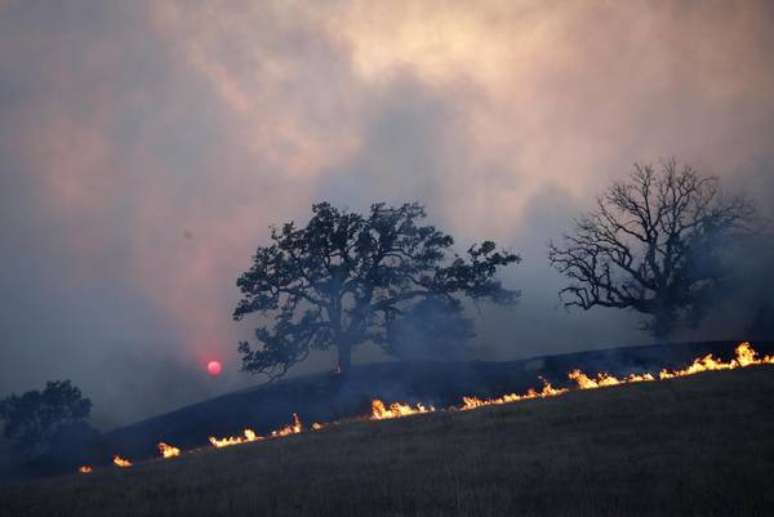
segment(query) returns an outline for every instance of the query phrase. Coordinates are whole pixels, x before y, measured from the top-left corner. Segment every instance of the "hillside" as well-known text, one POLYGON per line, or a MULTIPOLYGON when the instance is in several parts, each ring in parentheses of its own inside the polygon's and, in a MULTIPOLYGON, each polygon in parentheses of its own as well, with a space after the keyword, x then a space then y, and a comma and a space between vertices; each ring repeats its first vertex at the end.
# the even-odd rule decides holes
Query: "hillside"
MULTIPOLYGON (((308 425, 315 421, 327 422, 368 413, 372 398, 424 403, 442 407, 459 404, 463 396, 491 397, 511 392, 522 392, 531 387, 540 387, 539 377, 546 378, 556 385, 568 384, 567 373, 577 367, 589 372, 607 371, 617 375, 685 366, 694 358, 709 353, 722 357, 730 357, 737 342, 712 342, 617 348, 608 350, 588 351, 507 362, 429 362, 372 364, 355 367, 346 380, 331 374, 313 375, 289 380, 211 399, 107 433, 103 450, 97 457, 82 459, 93 463, 108 462, 115 452, 137 459, 155 457, 158 441, 168 441, 186 449, 208 444, 207 436, 235 434, 248 426, 262 434, 287 424, 292 413, 297 412, 308 425)), ((774 353, 774 344, 756 342, 755 347, 762 353, 774 353)))
POLYGON ((356 421, 310 433, 219 450, 207 448, 174 459, 151 461, 126 470, 105 467, 88 476, 72 475, 0 490, 0 514, 21 516, 92 515, 132 516, 293 515, 345 516, 378 515, 629 515, 640 514, 724 515, 761 515, 770 513, 774 503, 770 484, 774 476, 774 367, 762 366, 661 381, 570 393, 561 397, 494 406, 467 412, 437 413, 389 421, 356 421))

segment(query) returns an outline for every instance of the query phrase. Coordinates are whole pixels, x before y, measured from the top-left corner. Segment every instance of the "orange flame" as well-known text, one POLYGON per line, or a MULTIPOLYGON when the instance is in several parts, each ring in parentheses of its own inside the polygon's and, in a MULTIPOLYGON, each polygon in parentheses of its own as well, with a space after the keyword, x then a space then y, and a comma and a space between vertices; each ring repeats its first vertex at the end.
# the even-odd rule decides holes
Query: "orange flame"
POLYGON ((480 407, 492 405, 501 405, 529 399, 554 397, 566 393, 569 389, 559 388, 555 388, 548 382, 542 378, 544 386, 539 393, 531 387, 525 394, 521 395, 513 393, 504 395, 500 397, 492 399, 482 399, 470 396, 463 397, 463 404, 459 409, 464 411, 474 409, 480 407))
MULTIPOLYGON (((209 440, 212 445, 217 448, 221 448, 246 443, 263 440, 263 436, 257 435, 252 429, 245 429, 242 436, 235 436, 219 438, 210 435, 209 440)), ((303 425, 298 415, 294 413, 292 423, 280 429, 271 432, 271 437, 282 437, 303 432, 303 425)), ((321 427, 323 424, 315 424, 321 427)))
MULTIPOLYGON (((577 389, 584 390, 641 382, 650 382, 692 375, 708 371, 731 370, 755 365, 774 364, 774 356, 770 355, 760 357, 749 342, 743 342, 735 348, 735 358, 726 362, 709 355, 696 359, 686 368, 679 370, 662 369, 657 376, 650 373, 634 374, 619 378, 605 372, 590 376, 578 369, 571 371, 567 376, 577 385, 577 389)), ((555 388, 542 378, 543 388, 539 391, 531 388, 523 394, 512 393, 489 399, 482 399, 472 396, 463 397, 463 404, 450 410, 471 410, 482 406, 509 404, 523 400, 560 396, 571 390, 564 388, 555 388)), ((434 406, 414 405, 398 402, 394 402, 388 406, 379 399, 373 399, 371 407, 371 413, 367 418, 373 420, 385 420, 435 412, 434 406)), ((251 429, 245 429, 242 436, 218 438, 210 436, 209 441, 214 447, 219 448, 262 440, 265 438, 258 435, 251 429)), ((270 437, 282 437, 304 432, 303 425, 298 415, 294 412, 292 423, 272 432, 270 437)), ((180 455, 181 450, 161 441, 157 446, 164 459, 180 455)), ((113 459, 114 464, 121 468, 132 467, 132 462, 116 454, 113 459)), ((314 422, 310 428, 315 431, 322 429, 331 423, 314 422)), ((83 474, 91 473, 94 469, 89 465, 83 465, 77 470, 83 474)))
MULTIPOLYGON (((766 356, 759 358, 757 353, 749 342, 742 342, 735 350, 736 358, 726 362, 716 358, 711 354, 695 359, 692 364, 683 369, 671 371, 663 368, 658 375, 658 379, 662 380, 692 375, 709 371, 731 370, 754 365, 774 364, 774 356, 766 356)), ((581 371, 577 369, 569 373, 567 377, 576 382, 579 389, 584 390, 637 382, 655 381, 656 377, 650 373, 638 374, 632 374, 622 379, 617 378, 605 372, 599 373, 594 377, 590 377, 581 371)))
POLYGON ((160 442, 158 445, 159 452, 162 454, 163 458, 167 459, 179 456, 181 452, 179 448, 175 447, 164 442, 160 442))
POLYGON ((425 406, 421 404, 416 404, 413 408, 411 405, 394 402, 388 407, 379 399, 372 400, 372 411, 370 419, 375 420, 381 420, 397 418, 413 415, 434 412, 435 408, 432 406, 425 406))
POLYGON ((303 430, 303 426, 301 421, 297 414, 293 412, 293 420, 292 424, 290 424, 278 430, 272 431, 271 436, 274 437, 282 437, 287 436, 293 434, 300 434, 303 430))
POLYGON ((630 383, 656 381, 655 377, 651 373, 639 374, 631 374, 624 378, 620 379, 608 373, 604 372, 597 373, 596 377, 590 377, 576 368, 568 374, 568 378, 576 382, 579 388, 584 390, 630 383))
POLYGON ((221 438, 220 439, 213 436, 209 436, 209 440, 212 445, 217 448, 221 448, 240 444, 262 440, 264 437, 257 435, 252 429, 245 429, 243 432, 243 436, 236 436, 221 438))
POLYGON ((731 370, 755 365, 770 364, 774 364, 774 356, 769 355, 759 358, 757 351, 754 350, 749 342, 743 342, 735 350, 736 358, 728 362, 724 362, 715 358, 710 354, 695 360, 691 365, 684 369, 675 371, 661 370, 659 374, 659 379, 668 379, 676 377, 681 377, 714 370, 731 370))
POLYGON ((113 458, 113 462, 117 467, 122 468, 128 468, 132 466, 132 462, 130 460, 123 458, 119 455, 115 454, 113 458))

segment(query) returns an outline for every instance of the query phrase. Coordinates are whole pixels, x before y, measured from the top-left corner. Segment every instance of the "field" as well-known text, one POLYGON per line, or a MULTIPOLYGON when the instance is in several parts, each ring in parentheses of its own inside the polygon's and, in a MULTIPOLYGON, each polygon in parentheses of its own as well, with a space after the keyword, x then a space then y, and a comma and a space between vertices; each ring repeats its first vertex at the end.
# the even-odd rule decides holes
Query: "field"
POLYGON ((0 489, 0 514, 19 516, 150 516, 277 515, 359 516, 470 515, 762 515, 774 512, 774 368, 763 366, 728 372, 713 372, 685 378, 572 393, 558 398, 527 401, 461 413, 439 413, 383 422, 358 421, 295 436, 220 450, 204 449, 170 460, 154 460, 126 470, 104 467, 87 476, 71 475, 0 489))

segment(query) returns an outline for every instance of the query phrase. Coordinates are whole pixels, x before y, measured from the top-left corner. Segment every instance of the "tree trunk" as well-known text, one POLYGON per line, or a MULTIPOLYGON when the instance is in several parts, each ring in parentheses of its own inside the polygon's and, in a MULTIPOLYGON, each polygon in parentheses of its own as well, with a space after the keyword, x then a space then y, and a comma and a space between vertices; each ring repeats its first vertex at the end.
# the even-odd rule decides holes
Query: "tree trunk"
POLYGON ((340 343, 338 346, 338 365, 339 371, 341 375, 347 375, 351 367, 351 345, 348 343, 340 343))

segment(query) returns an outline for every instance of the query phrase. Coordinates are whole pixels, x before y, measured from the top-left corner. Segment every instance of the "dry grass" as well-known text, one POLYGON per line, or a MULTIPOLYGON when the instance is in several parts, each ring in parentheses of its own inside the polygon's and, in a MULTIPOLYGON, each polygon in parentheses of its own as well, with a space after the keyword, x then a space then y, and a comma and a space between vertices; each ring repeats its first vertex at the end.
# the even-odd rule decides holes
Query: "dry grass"
POLYGON ((774 368, 760 367, 661 382, 574 393, 555 399, 530 401, 464 413, 444 413, 385 422, 355 422, 319 432, 221 450, 202 450, 174 460, 150 462, 125 471, 106 467, 91 475, 58 478, 0 490, 0 514, 19 516, 110 516, 317 515, 321 516, 506 515, 762 515, 774 512, 774 409, 774 368))

